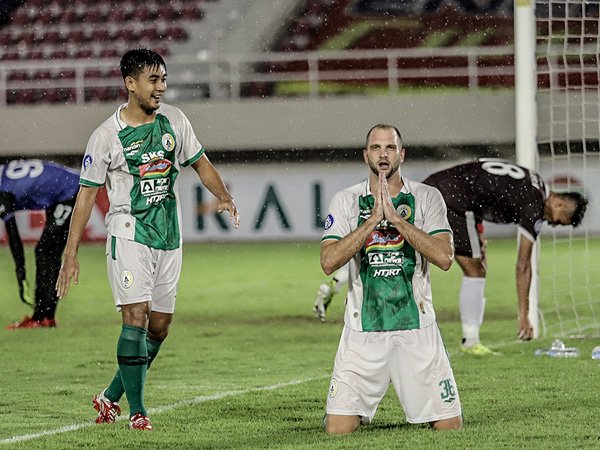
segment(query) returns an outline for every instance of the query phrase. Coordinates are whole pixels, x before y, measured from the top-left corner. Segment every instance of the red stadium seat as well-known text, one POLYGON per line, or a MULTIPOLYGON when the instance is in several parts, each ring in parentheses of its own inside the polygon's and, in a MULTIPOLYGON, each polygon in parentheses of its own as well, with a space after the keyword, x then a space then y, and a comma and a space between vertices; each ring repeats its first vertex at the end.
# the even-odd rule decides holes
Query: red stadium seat
POLYGON ((9 73, 7 77, 8 81, 24 81, 29 80, 30 77, 28 72, 26 71, 21 70, 19 71, 14 71, 9 73))
POLYGON ((51 30, 44 34, 43 39, 44 44, 57 45, 63 42, 63 37, 59 31, 57 30, 51 30))
POLYGON ((103 76, 102 71, 99 69, 93 68, 95 69, 86 69, 84 72, 84 77, 87 78, 95 79, 102 78, 103 76))
POLYGON ((16 51, 7 51, 0 56, 0 60, 5 61, 16 61, 22 58, 20 52, 16 51))
POLYGON ((3 32, 1 33, 0 34, 0 46, 5 47, 9 47, 13 42, 14 41, 12 33, 8 32, 3 32))
POLYGON ((80 19, 79 15, 73 10, 66 10, 62 15, 59 22, 63 23, 70 24, 78 22, 80 19))
POLYGON ((66 69, 64 70, 60 70, 57 72, 55 72, 53 78, 58 80, 69 79, 75 79, 76 77, 76 71, 72 69, 66 69))
POLYGON ((43 51, 39 50, 30 50, 26 55, 26 59, 31 60, 40 60, 44 59, 45 55, 44 55, 43 51))
POLYGON ((60 100, 60 96, 59 89, 55 88, 49 88, 44 91, 42 98, 42 101, 46 103, 58 103, 60 100))
POLYGON ((110 34, 108 29, 106 28, 96 28, 92 31, 91 36, 91 40, 96 43, 103 43, 104 41, 108 41, 110 38, 110 34))
POLYGON ((70 31, 67 37, 67 42, 77 44, 84 43, 89 41, 89 36, 87 36, 83 29, 77 29, 70 31))
POLYGON ((52 79, 52 73, 48 70, 40 70, 33 73, 32 79, 37 80, 43 80, 52 79))
MULTIPOLYGON (((27 60, 31 61, 100 58, 119 58, 125 50, 140 45, 152 48, 163 56, 169 55, 171 42, 187 40, 188 36, 188 22, 200 19, 203 15, 201 0, 152 1, 144 0, 124 0, 118 4, 115 0, 22 0, 20 5, 12 13, 9 30, 0 31, 0 62, 27 60), (181 20, 187 21, 183 26, 181 20)), ((50 86, 53 82, 75 78, 75 69, 66 68, 58 72, 20 70, 7 73, 7 79, 12 82, 35 80, 44 80, 42 85, 51 87, 37 90, 19 89, 7 95, 7 102, 32 104, 36 102, 55 103, 76 101, 76 93, 74 89, 50 86)), ((126 92, 120 88, 109 88, 97 91, 86 91, 85 96, 100 101, 112 101, 126 98, 126 92)), ((90 79, 109 78, 121 85, 121 74, 118 68, 113 67, 108 71, 92 68, 86 70, 84 76, 90 79)))
POLYGON ((106 58, 115 58, 120 56, 119 52, 116 48, 112 47, 106 48, 106 47, 100 50, 99 57, 106 58))

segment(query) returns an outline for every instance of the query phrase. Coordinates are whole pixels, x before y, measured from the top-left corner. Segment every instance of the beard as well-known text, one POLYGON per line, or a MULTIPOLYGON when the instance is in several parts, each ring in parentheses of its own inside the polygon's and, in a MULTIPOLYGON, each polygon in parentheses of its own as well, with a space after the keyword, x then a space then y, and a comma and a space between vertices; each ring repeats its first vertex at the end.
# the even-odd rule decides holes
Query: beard
MULTIPOLYGON (((386 175, 386 179, 388 179, 388 180, 398 171, 400 163, 397 160, 396 164, 389 163, 390 169, 389 167, 389 171, 386 175)), ((380 171, 377 165, 371 161, 369 161, 369 166, 372 172, 378 177, 380 173, 380 171)))

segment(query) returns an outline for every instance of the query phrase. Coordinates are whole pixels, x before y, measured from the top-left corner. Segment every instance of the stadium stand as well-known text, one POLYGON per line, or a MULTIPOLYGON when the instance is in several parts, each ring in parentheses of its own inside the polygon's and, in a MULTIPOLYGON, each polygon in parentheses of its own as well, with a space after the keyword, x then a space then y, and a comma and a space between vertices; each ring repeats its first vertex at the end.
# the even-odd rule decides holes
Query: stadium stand
MULTIPOLYGON (((186 41, 194 24, 203 19, 203 8, 205 4, 217 0, 174 0, 169 2, 132 0, 115 1, 111 0, 90 1, 86 0, 27 0, 20 5, 13 5, 13 9, 7 14, 7 23, 0 30, 0 61, 5 65, 14 62, 31 62, 27 69, 8 70, 6 74, 6 104, 72 102, 76 101, 74 83, 64 83, 77 77, 72 63, 119 57, 125 50, 134 46, 147 46, 168 57, 173 44, 186 41), (36 62, 62 61, 69 70, 63 70, 59 64, 55 70, 36 69, 36 62), (36 88, 30 88, 30 80, 38 81, 36 88)), ((112 69, 103 71, 93 68, 85 71, 85 78, 100 80, 109 85, 98 85, 85 89, 85 101, 111 101, 124 96, 123 92, 111 86, 122 76, 112 69)))
MULTIPOLYGON (((170 2, 127 0, 118 3, 114 0, 27 0, 7 14, 8 23, 0 27, 0 104, 113 102, 124 98, 119 71, 114 69, 117 58, 131 46, 148 46, 169 58, 170 67, 177 64, 170 80, 172 99, 189 99, 314 95, 366 94, 416 88, 512 88, 514 83, 512 0, 476 2, 468 0, 417 0, 410 2, 387 0, 285 0, 292 12, 278 22, 269 45, 261 48, 240 45, 218 48, 226 33, 245 26, 241 17, 253 2, 246 0, 174 0, 170 2)), ((260 33, 246 34, 246 40, 258 39, 260 33)), ((591 29, 585 33, 598 33, 591 29)))
MULTIPOLYGON (((496 2, 500 7, 504 3, 504 7, 486 11, 469 9, 469 1, 459 8, 462 2, 408 2, 344 0, 310 0, 304 2, 290 22, 282 27, 283 32, 272 48, 282 52, 315 51, 423 49, 426 56, 400 56, 391 63, 398 69, 428 69, 445 68, 450 70, 442 76, 398 76, 397 86, 451 86, 468 87, 470 82, 467 68, 471 62, 468 55, 427 56, 426 51, 433 48, 456 49, 471 47, 488 48, 513 45, 513 23, 510 9, 506 7, 507 2, 496 2), (452 69, 463 69, 460 76, 452 75, 452 69), (442 4, 438 7, 428 11, 428 4, 442 4), (416 7, 420 3, 421 9, 416 7)), ((323 62, 323 69, 344 70, 387 69, 390 63, 386 58, 365 61, 351 60, 331 60, 323 62)), ((493 56, 487 55, 476 60, 476 66, 483 68, 496 68, 509 67, 512 72, 513 60, 512 55, 493 56)), ((514 83, 513 74, 482 75, 477 82, 482 87, 512 87, 514 83)), ((288 72, 307 69, 298 63, 272 64, 267 70, 288 72)), ((342 79, 329 81, 338 84, 343 82, 347 86, 338 86, 340 92, 356 87, 356 82, 342 79)), ((358 85, 373 87, 386 81, 367 78, 359 81, 358 85)))

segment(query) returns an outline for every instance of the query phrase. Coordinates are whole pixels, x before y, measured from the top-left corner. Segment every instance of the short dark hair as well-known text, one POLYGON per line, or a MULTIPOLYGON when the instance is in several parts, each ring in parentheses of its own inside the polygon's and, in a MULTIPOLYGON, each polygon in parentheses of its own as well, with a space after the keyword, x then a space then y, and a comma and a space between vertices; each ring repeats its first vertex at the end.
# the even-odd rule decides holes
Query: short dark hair
POLYGON ((130 50, 123 55, 120 61, 120 70, 124 80, 128 75, 136 79, 144 69, 150 67, 150 68, 163 66, 166 71, 166 65, 162 57, 155 51, 145 48, 140 48, 136 49, 130 50))
POLYGON ((574 211, 571 217, 571 226, 576 227, 581 223, 587 209, 588 201, 583 195, 577 192, 564 192, 556 194, 560 197, 569 199, 574 202, 576 206, 574 211))
POLYGON ((378 129, 393 129, 396 133, 401 145, 402 145, 402 137, 400 131, 394 126, 389 124, 381 123, 380 124, 374 125, 368 132, 366 138, 365 144, 365 148, 369 147, 368 146, 370 136, 373 130, 378 129))

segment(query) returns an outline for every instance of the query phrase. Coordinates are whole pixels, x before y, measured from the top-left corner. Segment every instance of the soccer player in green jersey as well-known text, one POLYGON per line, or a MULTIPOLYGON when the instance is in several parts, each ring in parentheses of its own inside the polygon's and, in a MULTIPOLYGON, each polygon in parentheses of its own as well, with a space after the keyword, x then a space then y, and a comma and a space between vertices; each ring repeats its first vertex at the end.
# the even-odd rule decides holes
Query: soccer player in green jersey
POLYGON ((166 63, 156 52, 146 49, 136 49, 123 54, 120 65, 129 100, 95 130, 88 143, 82 165, 79 190, 71 222, 68 239, 56 287, 59 298, 66 297, 72 279, 78 284, 79 265, 77 251, 99 188, 106 185, 110 204, 107 216, 107 262, 109 278, 116 306, 122 316, 122 329, 117 345, 118 370, 109 386, 94 397, 93 404, 98 413, 96 423, 112 423, 121 412, 118 402, 125 392, 130 408, 130 429, 152 430, 143 398, 146 373, 167 335, 174 311, 177 286, 181 268, 181 214, 178 196, 178 175, 182 168, 190 166, 197 172, 202 182, 219 201, 218 211, 228 211, 235 227, 239 227, 239 215, 233 199, 216 169, 212 165, 185 115, 177 108, 161 103, 167 87, 166 63))
POLYGON ((361 423, 370 423, 391 381, 402 405, 409 423, 429 423, 435 430, 462 429, 462 415, 459 397, 450 363, 435 320, 429 274, 431 263, 447 271, 453 262, 452 236, 443 199, 438 189, 402 177, 400 169, 405 154, 399 130, 388 124, 378 124, 368 132, 363 157, 369 168, 368 180, 338 192, 331 201, 321 245, 321 266, 328 276, 348 262, 349 275, 344 326, 335 360, 327 402, 325 422, 326 431, 331 434, 344 434, 354 432, 361 423))

